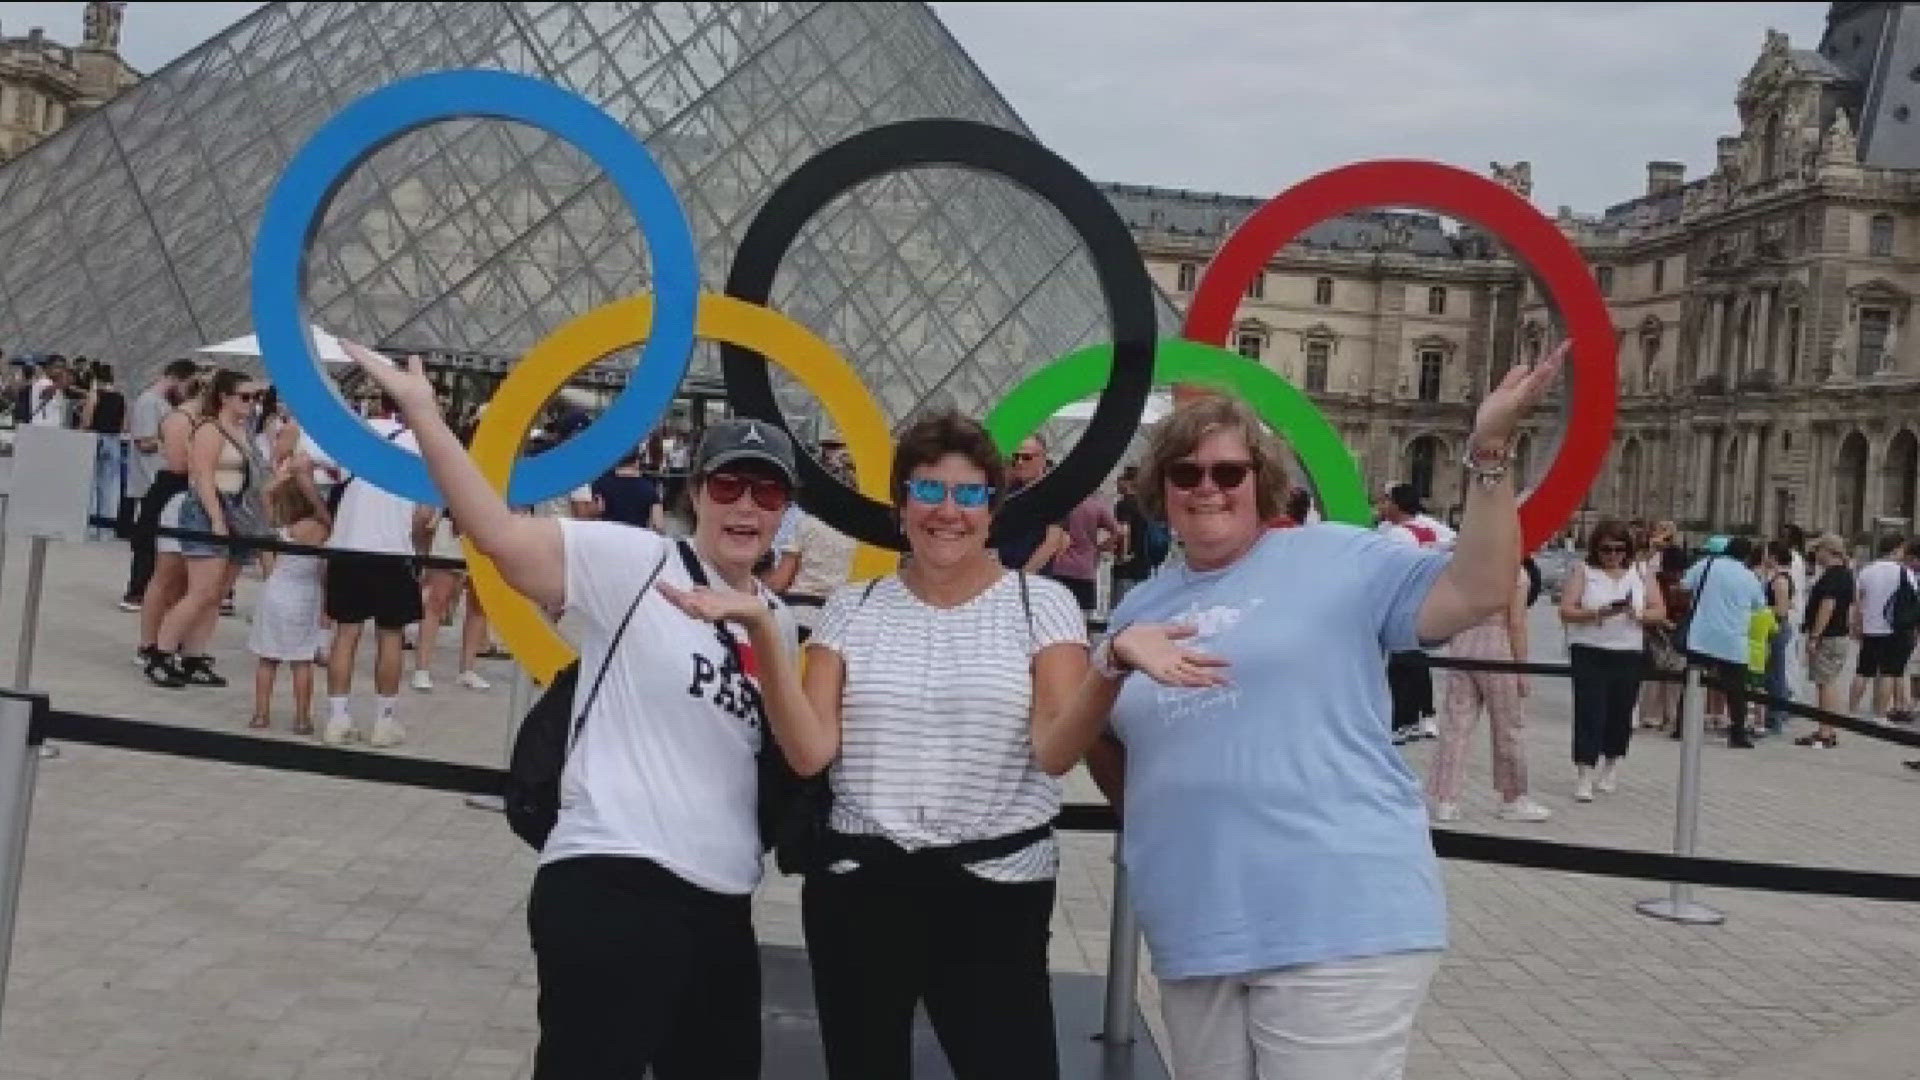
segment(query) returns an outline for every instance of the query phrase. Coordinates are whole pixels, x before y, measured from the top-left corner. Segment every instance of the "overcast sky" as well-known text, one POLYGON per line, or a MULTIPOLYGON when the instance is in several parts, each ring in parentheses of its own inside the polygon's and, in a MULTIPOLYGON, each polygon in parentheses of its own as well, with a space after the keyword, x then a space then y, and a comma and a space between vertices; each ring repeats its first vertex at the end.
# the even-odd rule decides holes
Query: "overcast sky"
MULTIPOLYGON (((1648 159, 1681 159, 1695 177, 1713 160, 1715 137, 1738 130, 1732 96, 1771 27, 1787 31, 1800 49, 1818 44, 1826 3, 1443 3, 1167 4, 935 3, 955 35, 1043 141, 1097 179, 1264 195, 1322 169, 1369 157, 1429 157, 1482 171, 1492 162, 1533 161, 1535 203, 1549 212, 1562 203, 1590 212, 1641 193, 1648 159)), ((252 3, 134 2, 127 11, 123 50, 134 66, 150 72, 259 5, 252 3)), ((37 24, 69 43, 79 38, 82 3, 0 2, 0 30, 11 36, 37 24)))

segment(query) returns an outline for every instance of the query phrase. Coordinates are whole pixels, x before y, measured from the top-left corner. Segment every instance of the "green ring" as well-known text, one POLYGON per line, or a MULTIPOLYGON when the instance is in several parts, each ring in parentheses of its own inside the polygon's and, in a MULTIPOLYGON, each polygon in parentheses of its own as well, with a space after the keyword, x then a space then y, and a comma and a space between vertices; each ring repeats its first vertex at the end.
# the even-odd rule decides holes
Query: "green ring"
MULTIPOLYGON (((1153 385, 1197 384, 1235 394, 1250 405, 1277 433, 1286 438, 1308 475, 1326 519, 1364 527, 1372 525, 1373 513, 1357 463, 1337 432, 1306 395, 1274 371, 1219 346, 1185 339, 1163 339, 1156 344, 1153 385)), ((1097 394, 1107 382, 1111 368, 1112 344, 1101 344, 1069 353, 1036 370, 1008 392, 985 419, 985 427, 1003 453, 1010 452, 1065 405, 1097 394)))

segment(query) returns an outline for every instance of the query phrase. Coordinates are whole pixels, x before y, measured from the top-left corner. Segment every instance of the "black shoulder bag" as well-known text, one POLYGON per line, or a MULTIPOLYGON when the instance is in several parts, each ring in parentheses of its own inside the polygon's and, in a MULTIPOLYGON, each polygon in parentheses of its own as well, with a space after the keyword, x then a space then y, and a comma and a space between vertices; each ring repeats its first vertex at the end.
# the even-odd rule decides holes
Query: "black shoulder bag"
POLYGON ((1690 649, 1689 641, 1691 624, 1699 610, 1701 600, 1705 594, 1707 584, 1714 565, 1720 556, 1715 555, 1709 557, 1707 564, 1703 569, 1699 584, 1689 599, 1689 607, 1687 617, 1679 622, 1672 634, 1673 648, 1684 657, 1690 649))
POLYGON ((558 818, 562 772, 571 748, 578 739, 630 621, 664 567, 667 555, 662 551, 659 561, 634 597, 613 634, 588 695, 576 718, 572 708, 579 672, 578 660, 568 665, 557 674, 521 722, 515 737, 503 790, 504 813, 513 832, 537 851, 542 850, 558 818))

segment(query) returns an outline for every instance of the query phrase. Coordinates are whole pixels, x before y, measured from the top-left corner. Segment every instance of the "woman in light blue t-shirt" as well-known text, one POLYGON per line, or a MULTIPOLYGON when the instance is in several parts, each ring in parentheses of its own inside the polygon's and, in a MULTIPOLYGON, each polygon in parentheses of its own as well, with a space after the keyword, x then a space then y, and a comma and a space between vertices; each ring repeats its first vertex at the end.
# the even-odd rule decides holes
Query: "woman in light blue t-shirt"
POLYGON ((1108 719, 1110 736, 1089 757, 1096 778, 1125 816, 1124 849, 1131 893, 1160 977, 1175 1076, 1241 1080, 1391 1080, 1401 1076, 1412 1023, 1446 942, 1445 904, 1420 785, 1390 741, 1385 655, 1445 640, 1506 607, 1520 569, 1521 536, 1508 459, 1514 426, 1552 382, 1565 347, 1537 368, 1516 367, 1482 405, 1468 451, 1469 490, 1457 545, 1450 553, 1421 550, 1345 524, 1268 530, 1288 490, 1281 448, 1245 405, 1215 397, 1183 405, 1157 427, 1142 467, 1140 492, 1147 514, 1167 520, 1185 549, 1123 601, 1074 707, 1108 719))

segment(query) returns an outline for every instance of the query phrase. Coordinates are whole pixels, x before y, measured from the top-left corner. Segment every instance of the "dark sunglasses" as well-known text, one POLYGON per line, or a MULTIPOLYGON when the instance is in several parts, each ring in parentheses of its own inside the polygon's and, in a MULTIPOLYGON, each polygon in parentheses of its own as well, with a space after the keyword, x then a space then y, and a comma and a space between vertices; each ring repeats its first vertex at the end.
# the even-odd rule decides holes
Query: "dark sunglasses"
POLYGON ((1627 552, 1629 548, 1625 545, 1616 543, 1599 544, 1597 549, 1600 553, 1607 554, 1623 554, 1627 552))
POLYGON ((1024 452, 1016 452, 1011 455, 1010 460, 1014 463, 1024 463, 1035 459, 1040 455, 1024 452))
POLYGON ((1238 488, 1255 468, 1251 462, 1215 462, 1208 465, 1182 461, 1173 463, 1167 467, 1167 479, 1176 489, 1191 490, 1198 488, 1204 477, 1211 477, 1214 486, 1223 492, 1238 488))
POLYGON ((705 479, 705 489, 709 497, 718 504, 730 505, 739 501, 743 495, 750 494, 753 502, 758 508, 769 511, 785 510, 791 494, 783 481, 768 477, 752 477, 723 472, 710 474, 705 479))
POLYGON ((943 505, 950 493, 955 504, 962 509, 977 509, 987 505, 994 489, 984 482, 970 482, 950 483, 934 479, 916 478, 907 481, 905 485, 908 496, 916 503, 929 506, 943 505))

